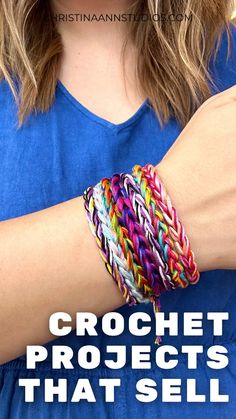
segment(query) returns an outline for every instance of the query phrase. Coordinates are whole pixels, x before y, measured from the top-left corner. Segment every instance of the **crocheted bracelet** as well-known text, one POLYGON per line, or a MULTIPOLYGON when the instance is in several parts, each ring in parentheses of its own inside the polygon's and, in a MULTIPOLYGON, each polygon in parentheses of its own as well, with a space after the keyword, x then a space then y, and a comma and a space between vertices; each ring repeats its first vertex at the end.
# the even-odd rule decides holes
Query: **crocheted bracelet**
MULTIPOLYGON (((163 292, 172 290, 179 287, 184 288, 191 284, 196 284, 199 279, 199 274, 192 250, 182 224, 178 218, 176 209, 172 205, 171 200, 156 170, 152 165, 148 164, 144 167, 136 165, 133 169, 131 174, 115 174, 110 178, 104 178, 94 187, 89 187, 84 193, 85 208, 92 233, 96 239, 97 244, 108 271, 112 276, 128 304, 132 305, 149 302, 153 303, 155 312, 160 311, 160 296, 163 292)), ((160 343, 160 338, 157 338, 156 343, 160 343)))

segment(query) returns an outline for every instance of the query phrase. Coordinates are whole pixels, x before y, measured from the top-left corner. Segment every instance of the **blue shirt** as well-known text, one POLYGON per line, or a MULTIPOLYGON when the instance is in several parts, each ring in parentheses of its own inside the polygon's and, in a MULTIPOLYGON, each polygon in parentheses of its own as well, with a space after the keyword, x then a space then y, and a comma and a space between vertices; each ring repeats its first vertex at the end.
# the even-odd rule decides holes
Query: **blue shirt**
MULTIPOLYGON (((236 271, 218 271, 202 273, 200 282, 196 285, 164 294, 161 299, 162 312, 178 312, 181 318, 184 312, 203 312, 203 336, 195 337, 184 337, 180 326, 180 332, 177 337, 165 335, 162 342, 180 348, 182 344, 204 345, 204 353, 199 356, 198 370, 188 370, 185 356, 180 354, 178 366, 172 370, 162 370, 154 365, 150 370, 131 370, 129 355, 126 367, 120 370, 110 370, 103 365, 95 370, 88 371, 80 369, 76 363, 74 370, 52 371, 49 360, 40 364, 36 371, 26 369, 24 355, 0 367, 0 419, 57 418, 89 418, 96 415, 97 418, 127 418, 132 416, 138 418, 156 417, 165 418, 223 418, 236 418, 236 271), (43 386, 35 390, 35 403, 24 403, 24 391, 18 385, 18 378, 68 378, 68 397, 72 396, 78 378, 89 378, 92 387, 96 397, 96 404, 83 401, 79 403, 44 403, 43 386), (182 403, 162 403, 160 396, 152 403, 141 403, 135 398, 137 381, 142 377, 154 379, 159 392, 162 378, 182 378, 182 403), (228 349, 230 361, 228 367, 222 370, 211 370, 206 364, 208 346, 221 343, 228 349), (206 320, 206 312, 227 311, 230 315, 229 321, 225 324, 223 336, 217 337, 212 336, 212 323, 206 320), (116 390, 116 403, 104 403, 104 391, 98 384, 98 380, 103 377, 108 378, 121 378, 121 387, 116 390), (229 394, 230 399, 229 403, 209 403, 209 382, 210 378, 220 378, 221 393, 229 394), (186 403, 186 378, 197 378, 197 392, 207 395, 207 403, 186 403)), ((32 115, 21 129, 17 129, 17 109, 8 85, 4 80, 0 86, 0 219, 5 220, 43 209, 81 195, 86 187, 97 183, 102 177, 111 175, 115 172, 129 172, 134 164, 158 163, 163 157, 182 130, 175 119, 171 119, 162 130, 154 113, 147 100, 130 119, 120 124, 114 124, 92 113, 74 98, 59 81, 57 85, 55 100, 49 111, 43 114, 32 115)), ((100 334, 96 337, 76 337, 75 332, 46 345, 49 351, 52 345, 59 344, 70 346, 76 351, 84 344, 97 345, 105 357, 106 345, 126 345, 128 349, 133 345, 152 345, 152 360, 155 354, 154 333, 145 337, 135 337, 130 334, 127 326, 122 336, 110 337, 103 335, 99 321, 100 334)), ((221 91, 236 83, 236 55, 234 51, 236 39, 236 33, 233 29, 233 53, 227 63, 227 39, 225 33, 215 63, 211 62, 210 68, 216 87, 213 92, 221 91)), ((142 305, 132 308, 125 306, 118 310, 127 319, 134 311, 146 311, 154 321, 152 305, 142 305)))

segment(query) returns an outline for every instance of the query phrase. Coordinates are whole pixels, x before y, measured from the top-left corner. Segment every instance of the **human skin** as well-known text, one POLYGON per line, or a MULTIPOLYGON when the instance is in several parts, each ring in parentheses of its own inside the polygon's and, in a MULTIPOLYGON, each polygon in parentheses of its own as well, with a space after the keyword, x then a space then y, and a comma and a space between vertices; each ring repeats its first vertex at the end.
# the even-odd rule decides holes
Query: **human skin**
MULTIPOLYGON (((1 303, 0 318, 0 363, 4 363, 24 353, 26 345, 35 344, 43 344, 54 338, 48 331, 48 318, 53 312, 64 311, 71 314, 73 320, 77 311, 86 311, 101 315, 125 304, 121 294, 106 270, 87 222, 82 198, 80 197, 39 212, 0 223, 0 299, 1 303)), ((200 271, 223 268, 236 269, 236 177, 234 172, 236 165, 236 129, 235 112, 236 86, 203 103, 165 157, 156 167, 170 194, 189 237, 200 271)), ((135 82, 130 82, 128 99, 123 93, 119 70, 105 73, 106 82, 110 87, 106 93, 106 101, 117 105, 111 110, 106 107, 100 106, 102 94, 98 87, 93 86, 97 93, 93 107, 104 117, 118 122, 121 108, 126 110, 121 117, 125 119, 130 116, 140 100, 134 92, 135 82), (111 86, 115 84, 116 79, 119 86, 114 88, 122 91, 114 102, 117 93, 112 91, 111 86)), ((64 54, 61 64, 60 73, 66 86, 71 74, 72 53, 64 54)), ((94 64, 95 69, 99 66, 100 82, 103 74, 100 66, 108 64, 108 51, 100 50, 106 61, 100 60, 94 64)), ((87 73, 87 88, 82 91, 83 98, 89 105, 89 97, 87 93, 94 69, 87 73)), ((79 93, 76 89, 77 74, 70 86, 75 96, 79 93)), ((86 66, 81 66, 81 77, 85 77, 86 66)), ((130 74, 132 74, 133 63, 131 59, 129 66, 130 74)), ((69 37, 76 44, 75 32, 69 37)), ((65 25, 62 38, 68 36, 65 25)), ((94 42, 91 35, 91 49, 94 42)), ((103 36, 108 37, 104 30, 103 36)), ((80 60, 77 64, 80 69, 80 60)))
MULTIPOLYGON (((64 85, 76 99, 92 112, 101 117, 113 123, 118 124, 126 120, 134 114, 144 101, 146 97, 141 94, 135 74, 137 57, 136 50, 130 41, 127 47, 127 53, 125 59, 126 80, 124 84, 122 57, 121 52, 127 32, 128 23, 122 22, 94 22, 68 22, 58 21, 57 28, 62 38, 64 48, 58 77, 64 85)), ((71 13, 84 13, 93 15, 121 13, 133 2, 129 0, 100 0, 95 2, 91 0, 51 0, 52 6, 55 15, 63 14, 67 16, 71 13)))

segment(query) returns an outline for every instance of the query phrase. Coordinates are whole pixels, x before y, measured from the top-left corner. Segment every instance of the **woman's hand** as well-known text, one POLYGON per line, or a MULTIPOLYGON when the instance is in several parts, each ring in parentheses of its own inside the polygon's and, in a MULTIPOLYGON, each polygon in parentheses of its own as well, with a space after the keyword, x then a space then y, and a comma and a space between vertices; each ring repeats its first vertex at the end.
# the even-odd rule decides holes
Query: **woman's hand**
POLYGON ((236 86, 210 98, 198 109, 177 140, 159 165, 157 165, 158 172, 166 187, 182 221, 191 243, 200 271, 212 269, 236 269, 236 86))

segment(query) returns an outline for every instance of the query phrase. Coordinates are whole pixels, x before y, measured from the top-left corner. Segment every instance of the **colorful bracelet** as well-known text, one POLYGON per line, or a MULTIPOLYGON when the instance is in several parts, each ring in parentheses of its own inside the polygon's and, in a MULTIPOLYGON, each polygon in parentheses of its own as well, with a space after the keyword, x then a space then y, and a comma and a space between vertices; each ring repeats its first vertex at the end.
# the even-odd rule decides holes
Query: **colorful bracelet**
POLYGON ((132 173, 136 176, 138 183, 139 181, 141 192, 146 200, 147 199, 152 210, 153 214, 153 224, 155 227, 158 237, 159 242, 162 249, 164 259, 168 263, 169 271, 171 274, 172 280, 174 284, 172 288, 176 288, 176 286, 184 287, 188 286, 189 281, 186 275, 185 270, 175 246, 174 242, 170 234, 170 228, 168 224, 165 219, 165 214, 162 208, 157 204, 161 201, 156 200, 155 190, 156 186, 154 180, 150 181, 150 176, 147 176, 146 167, 142 168, 139 166, 135 166, 132 173))
MULTIPOLYGON (((192 250, 182 224, 178 218, 176 209, 172 205, 171 200, 161 180, 153 166, 149 164, 144 167, 136 165, 133 169, 132 174, 115 174, 110 178, 104 178, 94 187, 90 187, 84 192, 85 207, 92 234, 94 235, 107 269, 114 279, 126 301, 130 305, 153 302, 155 312, 160 311, 160 296, 163 292, 197 283, 199 279, 199 274, 192 250)), ((161 342, 158 337, 156 343, 161 342)))
POLYGON ((199 279, 199 273, 197 269, 193 252, 191 250, 189 241, 185 233, 184 228, 182 224, 178 218, 176 209, 172 205, 171 200, 163 184, 157 174, 157 173, 152 165, 148 165, 144 167, 143 171, 145 175, 148 179, 149 183, 153 189, 153 193, 156 200, 158 206, 160 207, 164 217, 169 227, 169 233, 174 241, 176 250, 178 254, 185 269, 186 274, 190 283, 197 283, 199 279))
MULTIPOLYGON (((98 215, 100 219, 101 224, 103 233, 105 239, 104 241, 108 249, 108 253, 111 259, 115 265, 115 270, 113 266, 114 271, 117 269, 120 273, 120 279, 121 285, 118 280, 118 284, 119 288, 124 287, 123 291, 127 290, 127 294, 131 297, 126 301, 131 305, 136 302, 145 302, 145 300, 142 294, 138 291, 134 285, 135 283, 133 272, 129 267, 128 264, 118 240, 117 234, 115 232, 112 227, 112 222, 109 216, 108 211, 107 201, 105 199, 105 191, 102 183, 98 183, 93 190, 94 200, 98 210, 98 215)), ((148 301, 146 298, 146 303, 148 301)))

